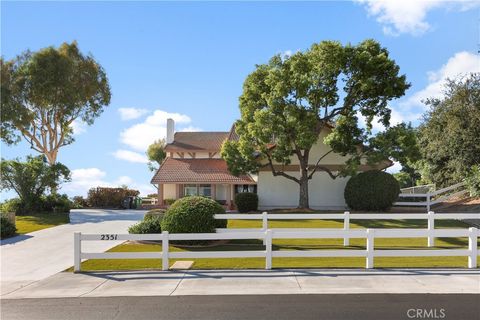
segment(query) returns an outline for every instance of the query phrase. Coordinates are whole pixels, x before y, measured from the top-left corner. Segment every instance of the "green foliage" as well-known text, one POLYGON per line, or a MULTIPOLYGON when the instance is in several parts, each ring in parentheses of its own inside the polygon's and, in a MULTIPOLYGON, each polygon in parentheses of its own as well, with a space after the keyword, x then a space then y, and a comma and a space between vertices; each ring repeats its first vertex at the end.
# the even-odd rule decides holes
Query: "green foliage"
POLYGON ((425 102, 430 109, 424 116, 423 122, 419 128, 419 141, 425 163, 424 168, 429 179, 439 187, 444 187, 461 181, 468 175, 471 168, 480 164, 480 73, 472 73, 468 77, 455 80, 448 80, 444 89, 444 97, 440 99, 435 98, 429 99, 425 102))
POLYGON ((149 218, 139 222, 129 227, 128 232, 131 234, 141 234, 160 233, 162 232, 161 225, 162 218, 161 216, 153 217, 153 216, 149 218))
POLYGON ((246 213, 252 211, 256 211, 258 208, 258 195, 255 193, 246 192, 242 193, 237 193, 235 196, 235 204, 239 212, 244 213, 246 213))
POLYGON ((82 196, 75 196, 72 198, 73 204, 73 208, 79 209, 83 208, 87 208, 88 207, 88 203, 87 199, 86 199, 82 196))
POLYGON ((2 214, 0 218, 0 231, 1 239, 7 238, 12 236, 15 235, 15 234, 17 230, 13 222, 5 216, 2 214))
POLYGON ((73 122, 78 119, 90 125, 102 112, 104 106, 110 103, 111 94, 107 78, 104 69, 89 55, 83 55, 78 48, 77 42, 70 43, 63 43, 59 48, 49 47, 36 52, 27 51, 9 61, 0 60, 1 66, 1 139, 8 144, 16 144, 23 138, 30 144, 31 148, 45 155, 50 164, 55 164, 59 147, 70 144, 74 141, 71 126, 73 122))
POLYGON ((160 139, 155 141, 150 145, 149 146, 146 153, 149 160, 148 166, 151 171, 156 171, 159 167, 165 158, 166 157, 165 146, 165 141, 164 139, 160 139))
POLYGON ((257 65, 255 71, 248 75, 243 85, 243 92, 240 98, 241 119, 235 123, 235 129, 239 139, 225 142, 221 153, 231 172, 236 175, 257 171, 260 165, 267 165, 275 176, 281 176, 297 183, 300 187, 299 207, 308 207, 308 182, 317 170, 325 171, 333 178, 342 175, 355 173, 363 156, 369 151, 357 147, 367 140, 374 117, 388 127, 391 112, 388 106, 390 100, 401 97, 409 86, 404 75, 399 75, 399 66, 390 58, 387 50, 374 40, 366 40, 356 45, 343 45, 335 41, 325 41, 315 44, 308 50, 284 57, 276 55, 266 64, 257 65), (311 159, 310 150, 318 141, 319 134, 324 128, 332 131, 325 141, 335 152, 350 156, 344 171, 337 173, 321 166, 321 162, 327 154, 311 159), (300 178, 275 168, 274 164, 287 165, 291 163, 293 157, 297 157, 300 164, 300 178), (368 130, 360 129, 358 116, 363 116, 368 130), (317 164, 312 171, 306 168, 311 164, 317 164), (331 129, 332 122, 337 124, 331 129))
POLYGON ((148 211, 144 216, 144 220, 154 219, 158 218, 163 219, 164 213, 165 215, 165 210, 163 209, 155 209, 148 211))
POLYGON ((1 204, 0 208, 0 212, 5 213, 10 213, 21 214, 23 210, 23 205, 22 201, 18 198, 14 198, 6 200, 1 204))
POLYGON ((66 194, 61 195, 57 194, 52 194, 42 198, 43 211, 46 212, 51 212, 66 213, 70 212, 70 209, 73 208, 73 202, 71 201, 70 200, 66 194))
POLYGON ((194 196, 190 196, 178 200, 168 208, 162 222, 162 230, 165 230, 171 233, 210 233, 215 232, 215 228, 226 228, 227 220, 218 220, 214 219, 214 214, 224 214, 225 212, 223 207, 213 200, 204 197, 194 196))
POLYGON ((171 198, 163 200, 165 201, 165 204, 170 205, 171 205, 177 200, 175 199, 169 199, 171 198))
POLYGON ((127 187, 117 188, 98 187, 96 188, 91 188, 88 192, 87 201, 90 206, 100 208, 100 207, 107 208, 121 208, 124 198, 131 196, 138 196, 140 192, 138 190, 134 190, 126 188, 127 187))
POLYGON ((399 184, 400 188, 405 188, 414 186, 414 184, 413 184, 410 176, 405 172, 396 172, 398 173, 394 173, 393 176, 397 181, 399 184))
POLYGON ((50 165, 46 163, 44 156, 27 156, 26 162, 23 162, 17 159, 13 160, 6 160, 2 159, 0 163, 0 174, 1 178, 0 185, 0 190, 14 190, 20 198, 23 208, 19 211, 29 211, 38 212, 43 210, 41 205, 43 202, 41 198, 47 190, 55 190, 59 184, 70 180, 70 172, 68 168, 61 163, 57 163, 50 165))
POLYGON ((383 210, 390 208, 397 199, 400 192, 400 188, 398 182, 392 175, 385 172, 372 170, 370 171, 363 172, 353 177, 348 181, 344 192, 345 200, 349 207, 355 210, 364 210, 368 211, 383 210))
POLYGON ((477 165, 472 167, 467 176, 466 180, 467 186, 470 192, 470 195, 476 197, 480 196, 480 165, 477 165))

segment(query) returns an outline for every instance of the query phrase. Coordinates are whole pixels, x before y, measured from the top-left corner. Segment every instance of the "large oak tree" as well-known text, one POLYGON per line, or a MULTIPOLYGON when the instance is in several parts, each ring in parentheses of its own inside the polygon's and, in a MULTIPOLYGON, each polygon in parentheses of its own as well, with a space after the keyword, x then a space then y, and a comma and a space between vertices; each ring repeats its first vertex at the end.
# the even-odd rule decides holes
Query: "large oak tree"
POLYGON ((73 135, 72 124, 76 119, 91 125, 102 112, 104 107, 110 103, 111 93, 106 73, 98 62, 90 55, 85 55, 80 52, 76 42, 70 44, 64 43, 58 48, 50 47, 42 49, 37 52, 28 51, 9 61, 1 60, 1 139, 8 144, 16 144, 23 138, 30 144, 31 148, 40 153, 45 155, 50 165, 56 162, 59 149, 73 142, 73 135))
POLYGON ((344 45, 335 41, 325 41, 312 45, 311 49, 288 56, 275 55, 267 64, 257 65, 255 71, 248 75, 244 83, 240 103, 241 119, 236 122, 236 131, 239 137, 238 141, 228 141, 223 145, 222 154, 233 174, 237 174, 257 171, 261 161, 267 162, 272 174, 291 180, 299 185, 299 208, 309 208, 308 183, 316 172, 325 171, 331 178, 354 173, 364 158, 374 162, 386 154, 377 150, 370 134, 374 118, 379 120, 383 125, 388 126, 391 112, 387 105, 390 100, 401 97, 409 86, 404 75, 399 75, 399 66, 391 59, 387 50, 374 40, 366 40, 357 45, 344 45), (333 149, 313 160, 309 151, 317 143, 321 130, 333 124, 333 130, 324 141, 333 149), (339 172, 333 171, 322 165, 322 161, 330 152, 337 152, 343 155, 349 155, 345 168, 339 172), (299 172, 295 175, 278 169, 274 164, 289 165, 292 157, 297 157, 299 164, 299 172), (366 130, 359 123, 359 116, 365 118, 366 130))

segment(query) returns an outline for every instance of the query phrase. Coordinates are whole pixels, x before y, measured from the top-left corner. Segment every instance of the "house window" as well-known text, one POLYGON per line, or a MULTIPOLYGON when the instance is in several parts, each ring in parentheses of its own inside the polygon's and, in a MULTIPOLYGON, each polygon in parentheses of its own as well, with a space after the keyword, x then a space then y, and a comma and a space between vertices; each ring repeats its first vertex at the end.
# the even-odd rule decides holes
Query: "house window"
POLYGON ((257 191, 256 185, 236 185, 236 193, 242 193, 247 192, 256 193, 257 191))
POLYGON ((210 198, 211 196, 211 185, 207 184, 202 184, 204 185, 199 185, 199 195, 202 196, 210 198))
POLYGON ((187 184, 189 185, 184 185, 184 196, 196 196, 197 194, 197 185, 191 184, 187 184))
POLYGON ((194 184, 189 184, 184 186, 184 196, 197 196, 197 195, 210 198, 211 196, 211 185, 207 184, 202 184, 198 185, 194 184))

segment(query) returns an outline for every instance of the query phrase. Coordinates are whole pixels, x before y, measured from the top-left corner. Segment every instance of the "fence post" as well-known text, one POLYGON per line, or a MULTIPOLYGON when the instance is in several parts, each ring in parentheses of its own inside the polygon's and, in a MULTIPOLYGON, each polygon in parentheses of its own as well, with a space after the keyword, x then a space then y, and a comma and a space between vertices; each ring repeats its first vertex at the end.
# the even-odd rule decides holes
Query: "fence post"
POLYGON ((427 192, 427 198, 426 196, 427 204, 427 212, 431 211, 430 210, 431 195, 430 192, 427 192))
POLYGON ((74 272, 80 272, 81 270, 81 233, 79 232, 74 232, 74 272))
POLYGON ((169 235, 168 231, 163 231, 162 234, 162 270, 164 270, 164 271, 169 269, 169 240, 168 235, 169 235))
POLYGON ((427 243, 428 247, 434 247, 435 245, 434 231, 435 227, 435 220, 434 213, 433 211, 429 211, 427 214, 428 224, 427 226, 428 230, 428 234, 427 243))
MULTIPOLYGON (((262 228, 263 232, 266 232, 268 228, 268 217, 267 212, 262 212, 262 228)), ((263 241, 263 245, 267 244, 266 243, 266 239, 264 237, 263 241)))
POLYGON ((272 230, 268 229, 265 233, 266 251, 266 262, 265 269, 270 270, 272 267, 272 230))
POLYGON ((477 241, 478 233, 478 229, 473 227, 472 227, 470 228, 469 229, 469 243, 468 248, 470 252, 468 259, 468 268, 476 268, 477 266, 477 258, 478 252, 477 245, 478 239, 477 241))
POLYGON ((350 219, 349 217, 350 213, 349 211, 345 211, 344 214, 344 228, 343 228, 346 233, 345 232, 344 239, 344 246, 349 246, 349 237, 347 233, 349 230, 349 223, 350 219))
POLYGON ((374 229, 367 229, 366 234, 366 268, 368 269, 373 268, 374 264, 374 229))

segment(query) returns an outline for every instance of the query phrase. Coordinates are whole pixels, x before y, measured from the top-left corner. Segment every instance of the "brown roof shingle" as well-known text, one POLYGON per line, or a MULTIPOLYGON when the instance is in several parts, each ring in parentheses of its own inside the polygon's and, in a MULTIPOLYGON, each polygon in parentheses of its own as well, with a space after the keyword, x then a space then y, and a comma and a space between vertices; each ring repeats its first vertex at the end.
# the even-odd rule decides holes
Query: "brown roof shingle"
POLYGON ((176 132, 174 136, 174 140, 172 144, 167 144, 165 150, 168 151, 205 151, 216 152, 220 151, 223 142, 228 138, 229 132, 176 132))
POLYGON ((228 170, 226 162, 221 159, 187 159, 167 158, 162 164, 150 182, 155 184, 162 183, 210 183, 255 184, 255 182, 250 176, 246 175, 237 177, 232 175, 228 170))

